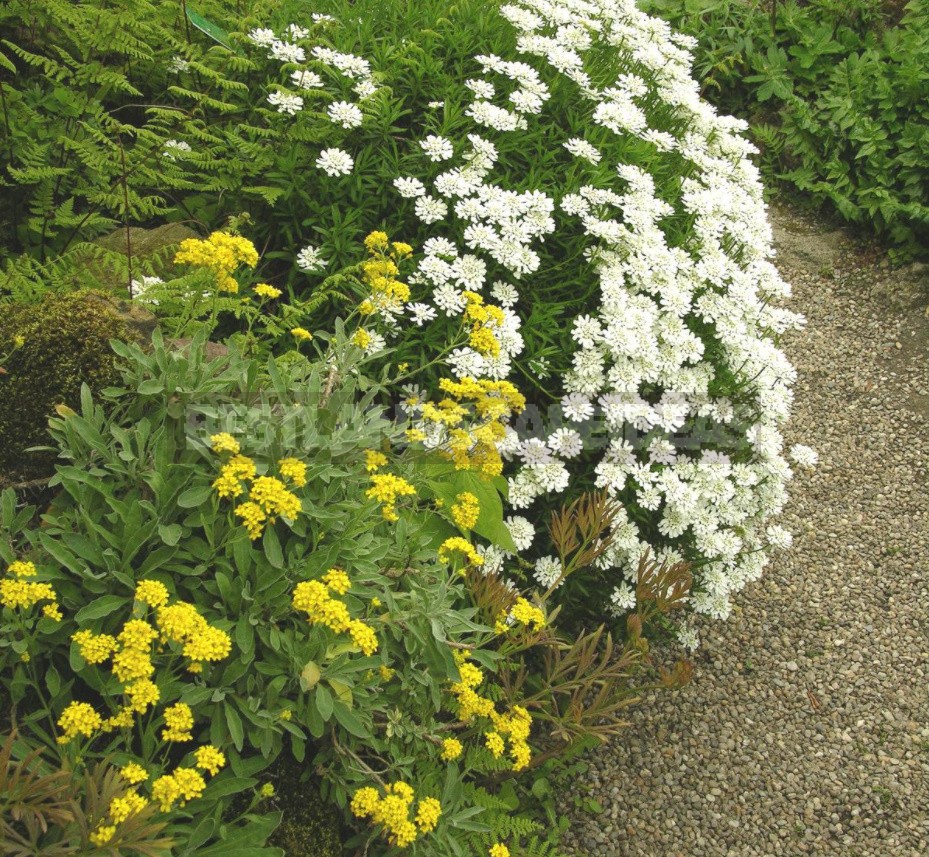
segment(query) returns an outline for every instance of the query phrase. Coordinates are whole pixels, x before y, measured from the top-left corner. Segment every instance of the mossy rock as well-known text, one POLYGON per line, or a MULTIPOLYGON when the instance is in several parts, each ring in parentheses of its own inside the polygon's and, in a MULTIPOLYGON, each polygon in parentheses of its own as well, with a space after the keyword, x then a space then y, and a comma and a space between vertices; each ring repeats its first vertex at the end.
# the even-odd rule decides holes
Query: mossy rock
MULTIPOLYGON (((199 237, 195 231, 185 225, 177 223, 170 223, 154 228, 130 227, 129 232, 129 241, 134 257, 146 258, 167 247, 178 244, 185 239, 199 237)), ((94 243, 110 251, 127 253, 126 231, 123 227, 95 240, 94 243)))
POLYGON ((94 392, 116 381, 115 356, 109 345, 110 339, 127 340, 136 337, 107 295, 98 292, 81 291, 67 294, 49 294, 40 303, 24 305, 8 304, 3 306, 0 321, 0 355, 12 353, 3 366, 5 372, 0 378, 0 481, 12 482, 26 478, 40 477, 51 472, 54 457, 49 453, 25 453, 26 448, 50 443, 46 431, 49 416, 57 404, 77 405, 82 384, 86 383, 94 392), (13 350, 17 338, 22 338, 22 345, 13 350))
MULTIPOLYGON (((153 228, 133 227, 129 229, 128 242, 133 260, 148 262, 156 275, 168 278, 177 273, 170 256, 163 253, 167 248, 175 247, 185 239, 199 237, 197 233, 185 225, 177 223, 169 223, 153 228)), ((127 278, 118 270, 122 265, 112 266, 88 257, 84 262, 85 269, 102 288, 122 293, 127 290, 127 278)), ((127 232, 123 227, 94 240, 94 244, 111 253, 127 256, 127 232)))
POLYGON ((289 759, 285 761, 278 761, 267 773, 276 790, 276 797, 271 801, 283 814, 281 823, 270 839, 269 844, 283 849, 286 857, 344 857, 341 815, 337 807, 321 798, 317 784, 313 780, 300 781, 305 769, 289 759))

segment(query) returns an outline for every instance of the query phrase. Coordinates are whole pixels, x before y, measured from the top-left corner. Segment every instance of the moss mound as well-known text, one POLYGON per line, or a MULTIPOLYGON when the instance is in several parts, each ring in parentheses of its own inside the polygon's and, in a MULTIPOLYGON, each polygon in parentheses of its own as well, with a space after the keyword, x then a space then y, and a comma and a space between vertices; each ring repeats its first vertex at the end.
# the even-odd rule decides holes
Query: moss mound
POLYGON ((269 844, 282 848, 288 857, 343 857, 341 817, 337 808, 323 799, 313 781, 301 782, 300 777, 302 771, 294 762, 276 765, 272 772, 272 779, 278 796, 274 799, 283 816, 280 826, 271 837, 269 844))
POLYGON ((3 365, 6 374, 0 374, 0 482, 42 476, 50 471, 53 459, 49 454, 24 452, 27 448, 45 443, 48 416, 57 404, 77 405, 82 384, 86 383, 95 391, 115 382, 114 355, 109 345, 111 339, 126 339, 130 337, 129 329, 104 294, 90 290, 65 294, 49 294, 39 304, 5 305, 0 318, 0 355, 11 354, 3 365))

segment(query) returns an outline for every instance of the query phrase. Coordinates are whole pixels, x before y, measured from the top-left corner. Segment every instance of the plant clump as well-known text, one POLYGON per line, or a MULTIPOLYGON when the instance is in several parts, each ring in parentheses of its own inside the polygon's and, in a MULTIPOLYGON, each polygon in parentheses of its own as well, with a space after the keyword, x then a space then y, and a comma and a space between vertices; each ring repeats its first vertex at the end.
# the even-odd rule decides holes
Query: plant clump
POLYGON ((0 471, 28 476, 40 475, 48 471, 51 461, 49 453, 26 453, 29 447, 48 444, 47 422, 56 405, 76 406, 82 384, 86 384, 95 392, 114 382, 117 376, 110 340, 130 339, 129 330, 105 295, 99 292, 85 291, 59 295, 48 294, 37 304, 6 304, 0 319, 0 354, 6 355, 0 375, 0 471))

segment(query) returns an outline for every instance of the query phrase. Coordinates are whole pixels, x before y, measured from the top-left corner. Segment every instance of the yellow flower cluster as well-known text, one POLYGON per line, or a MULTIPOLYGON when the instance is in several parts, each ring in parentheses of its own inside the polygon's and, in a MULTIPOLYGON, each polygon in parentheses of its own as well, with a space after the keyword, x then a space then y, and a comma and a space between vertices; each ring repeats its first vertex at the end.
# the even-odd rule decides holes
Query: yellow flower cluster
POLYGON ((422 798, 418 803, 415 821, 418 828, 422 833, 428 833, 435 829, 442 812, 440 803, 437 799, 430 797, 422 798))
POLYGON ((162 731, 161 736, 162 740, 182 743, 191 741, 193 737, 191 732, 194 722, 192 711, 186 703, 177 703, 165 709, 164 714, 165 726, 162 731))
MULTIPOLYGON (((241 519, 251 539, 256 541, 262 534, 267 523, 273 524, 277 515, 292 520, 296 518, 302 509, 301 501, 280 478, 269 476, 258 476, 255 464, 251 458, 241 455, 239 444, 228 434, 211 436, 212 449, 220 453, 231 453, 231 457, 222 466, 220 474, 212 484, 219 497, 233 500, 243 495, 248 484, 248 498, 236 507, 235 514, 241 519)), ((295 458, 287 457, 278 462, 278 470, 282 478, 298 488, 306 485, 306 465, 295 458)))
POLYGON ((88 837, 91 844, 101 848, 109 842, 116 833, 116 825, 101 825, 88 837))
POLYGON ((491 752, 495 758, 500 758, 503 754, 505 750, 505 743, 501 735, 495 731, 485 732, 485 742, 487 747, 491 752))
POLYGON ((463 751, 463 746, 459 740, 455 738, 448 738, 443 740, 442 747, 441 758, 445 761, 452 761, 460 757, 463 751))
POLYGON ((120 824, 131 816, 139 812, 147 806, 147 800, 134 791, 130 790, 122 797, 113 798, 110 804, 109 813, 112 820, 115 824, 120 824))
POLYGON ((372 232, 365 240, 365 245, 372 258, 362 263, 363 280, 370 290, 370 294, 358 307, 362 315, 370 315, 381 312, 389 316, 399 311, 410 299, 411 293, 408 285, 398 280, 399 270, 397 262, 409 256, 412 252, 412 246, 397 241, 391 245, 385 232, 372 232))
POLYGON ((282 477, 293 483, 296 488, 305 487, 307 480, 307 467, 305 463, 293 457, 287 457, 278 461, 278 471, 282 477))
POLYGON ((480 507, 478 499, 475 495, 469 492, 462 492, 456 496, 456 501, 451 507, 452 518, 457 525, 465 529, 472 529, 478 521, 480 511, 480 507))
POLYGON ((385 520, 393 522, 398 520, 399 516, 396 510, 396 503, 399 498, 406 496, 415 496, 417 492, 414 486, 404 479, 392 474, 374 474, 370 477, 372 486, 366 491, 367 498, 376 500, 382 504, 382 515, 385 520))
POLYGON ((151 607, 156 608, 163 606, 169 601, 169 593, 165 585, 158 581, 152 580, 143 580, 136 583, 135 599, 140 602, 151 607))
POLYGON ((363 621, 351 618, 347 605, 342 601, 331 596, 330 591, 340 595, 346 594, 351 584, 347 574, 340 569, 333 568, 328 571, 321 581, 303 581, 295 587, 292 602, 295 609, 307 612, 309 623, 323 625, 336 633, 349 633, 353 641, 365 655, 372 655, 378 650, 378 642, 374 630, 363 621))
POLYGON ((211 745, 203 745, 194 752, 197 767, 209 773, 214 776, 226 765, 226 757, 220 750, 211 745))
POLYGON ((536 631, 542 630, 546 623, 545 614, 541 609, 531 604, 527 599, 520 597, 509 611, 501 611, 495 622, 495 631, 500 635, 514 628, 517 622, 536 631))
POLYGON ((252 242, 245 238, 217 231, 212 233, 207 239, 186 239, 181 242, 179 250, 174 259, 175 264, 188 264, 207 268, 214 274, 219 292, 238 293, 239 286, 232 274, 241 264, 253 268, 258 264, 258 254, 252 242))
POLYGON ((388 249, 389 243, 389 237, 384 231, 372 231, 364 240, 364 245, 370 253, 382 252, 388 249))
POLYGON ((497 843, 491 846, 488 853, 490 857, 510 857, 510 852, 507 846, 501 843, 497 843))
POLYGON ((213 482, 213 486, 221 498, 235 498, 245 492, 241 482, 250 480, 256 476, 255 464, 249 457, 235 454, 224 464, 219 477, 213 482))
MULTIPOLYGON (((505 437, 506 429, 503 421, 511 415, 521 412, 525 406, 525 399, 511 383, 505 381, 481 380, 465 377, 458 381, 443 378, 438 386, 447 396, 437 403, 427 402, 422 405, 421 417, 424 422, 439 424, 449 432, 444 451, 454 462, 457 469, 472 469, 487 475, 495 476, 502 472, 503 463, 496 444, 505 437), (467 428, 463 425, 472 413, 478 418, 477 424, 467 428)), ((414 427, 413 431, 423 434, 421 430, 414 427)))
POLYGON ((369 346, 372 340, 371 336, 367 331, 362 328, 357 328, 350 341, 359 348, 363 350, 369 346))
POLYGON ((126 765, 120 772, 123 779, 130 784, 135 785, 148 780, 148 774, 144 767, 137 763, 131 762, 126 765))
POLYGON ((254 293, 261 297, 269 299, 275 299, 281 296, 282 292, 281 290, 264 283, 261 283, 254 286, 253 289, 254 293))
POLYGON ((345 595, 349 590, 351 586, 351 580, 345 571, 339 568, 332 567, 323 577, 323 581, 328 588, 340 595, 345 595))
POLYGON ((193 768, 178 767, 172 774, 163 775, 152 783, 152 799, 160 804, 160 809, 164 812, 168 812, 177 801, 183 807, 186 802, 201 797, 206 786, 203 777, 193 768))
POLYGON ((531 760, 531 749, 528 743, 532 723, 531 716, 523 706, 514 705, 508 715, 492 715, 497 733, 508 736, 510 745, 510 757, 513 763, 512 767, 515 772, 527 768, 531 760))
POLYGON ((129 790, 121 797, 115 797, 111 800, 108 813, 110 824, 101 822, 89 838, 92 844, 102 847, 112 839, 116 832, 117 826, 140 812, 148 805, 148 801, 134 790, 129 790))
POLYGON ((80 735, 89 738, 102 727, 103 723, 101 716, 96 712, 90 704, 81 702, 71 702, 63 711, 58 721, 58 726, 62 731, 62 735, 57 738, 58 744, 65 744, 80 735))
POLYGON ((471 329, 469 337, 469 343, 472 348, 479 353, 486 356, 497 357, 500 353, 500 344, 493 331, 503 325, 505 317, 501 307, 485 304, 483 296, 471 291, 464 291, 463 295, 466 301, 466 306, 463 314, 465 322, 471 322, 471 329))
POLYGON ((477 566, 483 565, 484 559, 476 550, 468 540, 461 537, 450 537, 441 544, 438 550, 438 557, 441 562, 450 563, 454 552, 462 554, 470 565, 477 566))
POLYGON ((38 572, 36 566, 30 561, 20 561, 18 560, 13 562, 8 566, 7 573, 19 578, 36 576, 38 572))
POLYGON ((468 661, 467 652, 455 651, 453 657, 459 670, 460 681, 451 685, 451 692, 456 698, 459 719, 469 724, 479 717, 490 719, 494 728, 485 732, 485 744, 495 757, 500 758, 506 750, 505 737, 509 739, 509 752, 513 770, 518 771, 525 769, 531 760, 531 749, 528 743, 532 722, 530 714, 524 707, 515 704, 507 714, 499 714, 493 701, 476 692, 485 679, 482 670, 468 661))
POLYGON ((441 390, 457 401, 469 401, 480 418, 493 420, 507 417, 511 414, 519 414, 525 407, 525 398, 512 383, 505 381, 495 381, 488 379, 477 380, 469 377, 465 377, 457 381, 445 378, 440 380, 439 385, 441 390))
POLYGON ((212 450, 217 453, 229 453, 235 455, 240 453, 241 449, 239 442, 229 433, 223 432, 211 436, 210 439, 212 450))
POLYGON ((309 331, 302 327, 296 327, 289 330, 292 336, 299 341, 308 341, 313 339, 313 335, 309 331))
POLYGON ((228 634, 220 629, 210 625, 194 606, 185 602, 159 607, 156 613, 156 621, 162 641, 182 644, 182 654, 194 664, 199 664, 204 661, 218 661, 228 656, 231 650, 232 642, 228 634))
MULTIPOLYGON (((151 659, 151 646, 158 637, 158 631, 143 619, 132 619, 126 622, 118 635, 96 634, 87 629, 76 632, 72 638, 84 660, 91 664, 100 664, 111 658, 111 671, 123 686, 123 691, 129 702, 116 714, 100 724, 98 728, 105 731, 132 726, 134 713, 143 714, 160 699, 160 690, 151 680, 154 669, 151 659)), ((150 580, 152 593, 163 585, 150 580)))
POLYGON ((370 473, 375 472, 388 464, 387 456, 382 452, 374 450, 365 450, 365 464, 366 470, 370 473))
POLYGON ((411 819, 410 814, 415 797, 414 789, 402 780, 385 787, 383 797, 374 787, 363 787, 354 793, 351 803, 351 811, 357 818, 371 818, 372 823, 381 825, 390 843, 402 848, 412 844, 420 834, 427 834, 434 830, 442 813, 441 802, 429 796, 418 800, 415 814, 411 819))
POLYGON ((7 574, 12 576, 0 580, 0 604, 14 610, 29 609, 42 601, 52 602, 44 605, 42 611, 44 616, 55 621, 61 621, 62 617, 57 601, 57 595, 53 587, 48 583, 27 581, 22 578, 36 576, 38 572, 34 564, 28 561, 15 561, 7 567, 7 574))
MULTIPOLYGON (((200 672, 203 661, 217 661, 227 657, 231 650, 231 638, 223 631, 210 625, 191 604, 183 602, 168 604, 169 592, 161 582, 144 579, 136 584, 135 602, 155 609, 155 625, 138 617, 128 620, 118 635, 96 634, 86 629, 77 632, 71 637, 84 660, 91 664, 100 664, 111 658, 111 671, 123 686, 126 703, 116 714, 98 724, 96 728, 105 731, 132 726, 136 714, 143 714, 160 700, 161 692, 151 678, 155 668, 152 662, 152 647, 155 642, 180 644, 182 655, 190 661, 189 671, 200 672)), ((86 724, 100 718, 95 714, 91 717, 85 709, 70 710, 66 723, 74 723, 77 715, 86 715, 79 721, 86 724)), ((62 725, 66 740, 83 733, 62 725)), ((171 730, 172 736, 188 732, 188 727, 171 730)), ((165 740, 191 740, 189 734, 184 737, 172 737, 165 740)))
POLYGON ((250 500, 260 506, 269 515, 279 515, 292 520, 296 518, 301 510, 301 504, 299 498, 287 489, 284 483, 275 477, 260 476, 252 481, 250 493, 250 500))

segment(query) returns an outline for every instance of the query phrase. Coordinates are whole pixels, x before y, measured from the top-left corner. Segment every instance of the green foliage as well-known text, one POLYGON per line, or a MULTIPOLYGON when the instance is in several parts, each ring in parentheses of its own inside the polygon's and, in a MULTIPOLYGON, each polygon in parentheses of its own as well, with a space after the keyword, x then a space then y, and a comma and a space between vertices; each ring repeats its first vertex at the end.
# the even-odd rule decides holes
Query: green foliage
POLYGON ((789 2, 765 3, 736 0, 645 0, 644 9, 665 16, 674 26, 698 39, 695 68, 708 96, 724 110, 751 119, 753 134, 762 151, 762 166, 767 176, 832 207, 847 221, 872 229, 907 255, 924 252, 929 231, 929 107, 925 94, 929 85, 929 7, 923 0, 909 2, 898 25, 889 26, 880 0, 789 2))
MULTIPOLYGON (((133 0, 113 4, 102 0, 12 0, 0 9, 0 141, 0 257, 23 251, 45 262, 49 256, 122 225, 141 224, 176 211, 179 193, 201 187, 200 174, 171 152, 172 141, 202 127, 187 108, 168 95, 172 57, 195 56, 206 46, 191 41, 182 14, 183 4, 133 0)), ((199 5, 210 14, 223 14, 231 4, 221 0, 199 5)), ((219 86, 223 81, 197 77, 207 87, 219 86)))
POLYGON ((37 304, 5 304, 0 319, 0 355, 6 357, 0 379, 0 470, 25 474, 40 472, 49 467, 49 457, 25 452, 28 447, 48 444, 47 423, 55 404, 76 404, 82 384, 88 384, 95 391, 115 381, 114 356, 109 345, 111 339, 127 339, 129 332, 107 297, 99 292, 84 291, 62 295, 49 294, 37 304))
MULTIPOLYGON (((447 509, 445 479, 481 498, 477 526, 493 542, 504 512, 492 477, 481 483, 445 467, 439 454, 414 445, 404 450, 404 426, 373 406, 382 385, 361 371, 366 359, 353 343, 354 327, 339 321, 313 360, 296 354, 248 356, 230 338, 227 354, 206 359, 207 328, 182 348, 170 348, 157 332, 150 350, 118 343, 120 382, 101 391, 96 402, 85 385, 78 410, 62 407, 49 426, 61 462, 51 483, 60 491, 36 529, 8 491, 0 507, 0 558, 7 566, 27 556, 38 568, 38 580, 53 587, 62 616, 28 614, 3 589, 0 665, 15 717, 29 723, 30 740, 74 769, 96 760, 140 761, 157 784, 188 764, 190 748, 207 743, 227 754, 230 763, 189 806, 170 806, 164 833, 181 843, 176 853, 197 857, 236 852, 270 856, 280 852, 264 847, 280 818, 264 805, 257 775, 284 752, 324 773, 322 794, 343 808, 366 788, 383 797, 398 783, 411 784, 418 808, 427 797, 437 799, 442 810, 436 830, 420 825, 410 855, 481 855, 489 841, 505 839, 529 854, 552 855, 560 826, 550 827, 548 778, 524 786, 512 782, 521 769, 539 764, 552 775, 560 751, 618 728, 610 715, 634 701, 649 664, 639 632, 646 614, 681 595, 668 578, 640 580, 661 593, 640 598, 641 612, 621 653, 598 644, 604 629, 575 641, 545 622, 546 592, 522 604, 534 618, 503 620, 520 602, 495 574, 483 574, 469 556, 471 531, 455 526, 447 509), (75 632, 123 640, 131 618, 160 629, 164 644, 144 651, 158 695, 145 718, 127 706, 127 681, 86 654, 75 632), (191 604, 207 624, 197 634, 223 637, 232 651, 196 656, 167 643, 177 639, 140 594, 140 581, 162 584, 169 604, 191 604), (280 475, 279 489, 298 505, 247 531, 240 520, 258 492, 255 476, 237 479, 240 493, 251 479, 248 501, 220 488, 237 448, 262 476, 280 475), (392 515, 369 491, 372 467, 416 488, 392 515), (84 740, 55 740, 65 727, 60 717, 79 701, 105 716, 84 740), (189 705, 193 746, 163 733, 168 706, 189 705), (443 759, 444 740, 453 737, 465 747, 461 758, 443 759), (306 464, 303 476, 286 475, 283 461, 296 455, 306 464), (325 610, 300 593, 311 584, 324 594, 325 610), (506 736, 506 752, 489 750, 490 734, 506 736), (546 731, 544 753, 535 746, 532 723, 546 731), (390 457, 372 465, 365 452, 389 449, 390 457), (222 432, 235 434, 234 449, 223 447, 222 432), (231 803, 244 794, 244 816, 231 803), (198 660, 181 672, 178 658, 198 660)), ((552 524, 567 575, 593 562, 609 540, 609 504, 604 498, 574 503, 552 524)), ((395 829, 363 824, 348 843, 393 856, 395 829)), ((108 813, 98 810, 84 832, 99 830, 108 813)))
MULTIPOLYGON (((89 242, 77 242, 62 253, 50 258, 44 263, 34 257, 24 254, 7 259, 0 274, 0 296, 5 302, 18 303, 34 303, 50 292, 66 292, 86 288, 101 288, 106 282, 129 283, 129 272, 126 255, 89 242)), ((150 264, 140 266, 137 260, 134 272, 138 275, 153 275, 156 269, 150 264)))
MULTIPOLYGON (((45 857, 66 857, 75 853, 75 846, 80 846, 82 852, 97 850, 90 840, 96 818, 115 799, 124 799, 128 789, 115 767, 105 763, 75 771, 67 767, 57 769, 39 748, 28 752, 22 760, 15 757, 18 737, 15 732, 6 736, 0 751, 0 804, 3 808, 0 824, 5 854, 16 855, 41 854, 45 857)), ((154 819, 155 807, 150 805, 127 821, 120 844, 121 854, 148 857, 165 854, 174 843, 170 838, 161 836, 165 824, 154 819)))

